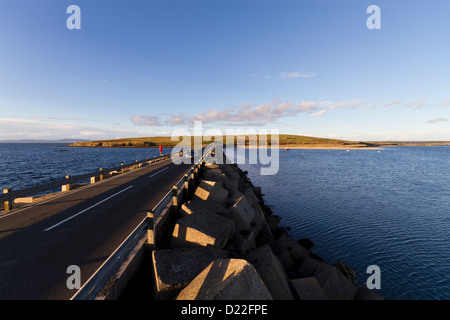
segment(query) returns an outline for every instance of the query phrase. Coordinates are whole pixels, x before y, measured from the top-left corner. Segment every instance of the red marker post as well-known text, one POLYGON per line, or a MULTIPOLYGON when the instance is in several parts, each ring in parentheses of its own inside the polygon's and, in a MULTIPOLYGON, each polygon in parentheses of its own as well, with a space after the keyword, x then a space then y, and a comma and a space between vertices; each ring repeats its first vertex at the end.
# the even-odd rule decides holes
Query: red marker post
POLYGON ((161 156, 162 153, 162 145, 159 145, 159 150, 161 156))

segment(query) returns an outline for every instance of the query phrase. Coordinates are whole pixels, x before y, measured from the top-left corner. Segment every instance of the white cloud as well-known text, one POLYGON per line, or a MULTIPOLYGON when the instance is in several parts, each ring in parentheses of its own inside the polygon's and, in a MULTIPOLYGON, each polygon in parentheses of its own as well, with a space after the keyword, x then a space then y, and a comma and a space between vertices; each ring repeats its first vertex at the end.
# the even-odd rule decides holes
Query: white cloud
POLYGON ((131 118, 131 120, 135 125, 140 126, 160 126, 163 124, 161 124, 159 119, 158 116, 154 115, 133 115, 131 118))
POLYGON ((80 139, 88 138, 93 140, 102 139, 110 139, 122 137, 139 136, 148 134, 148 132, 136 130, 132 128, 120 127, 111 125, 111 127, 88 126, 84 126, 72 123, 38 120, 10 118, 0 118, 0 140, 35 139, 43 139, 48 140, 69 138, 80 139))
POLYGON ((317 117, 321 116, 327 112, 327 111, 323 109, 319 111, 312 114, 311 113, 311 117, 317 117))
POLYGON ((406 104, 405 103, 405 107, 411 107, 417 109, 421 108, 425 106, 426 106, 425 100, 426 102, 427 98, 422 98, 417 100, 415 100, 410 102, 406 104))
POLYGON ((205 124, 212 123, 225 122, 230 125, 245 125, 247 126, 264 125, 270 122, 274 122, 281 118, 291 116, 295 116, 300 113, 310 113, 319 110, 317 103, 310 101, 298 103, 291 101, 282 102, 274 101, 273 103, 254 106, 251 104, 247 104, 234 108, 229 108, 222 110, 213 109, 205 111, 195 115, 185 115, 177 114, 171 115, 165 120, 164 116, 152 115, 134 115, 130 118, 134 124, 138 126, 168 126, 189 124, 199 120, 205 124))
POLYGON ((392 101, 386 104, 385 106, 387 107, 401 104, 402 102, 398 100, 393 100, 395 101, 392 101))
POLYGON ((310 73, 292 72, 284 72, 279 75, 280 78, 309 78, 314 77, 318 74, 314 73, 310 73))
POLYGON ((360 107, 364 102, 363 100, 357 99, 355 98, 350 100, 336 103, 329 106, 329 109, 332 110, 344 108, 353 109, 360 107))
POLYGON ((426 122, 426 123, 431 124, 439 123, 440 122, 445 122, 449 120, 445 118, 434 118, 436 119, 431 119, 427 121, 426 122))
POLYGON ((441 107, 450 106, 450 99, 446 99, 442 101, 439 105, 441 107))

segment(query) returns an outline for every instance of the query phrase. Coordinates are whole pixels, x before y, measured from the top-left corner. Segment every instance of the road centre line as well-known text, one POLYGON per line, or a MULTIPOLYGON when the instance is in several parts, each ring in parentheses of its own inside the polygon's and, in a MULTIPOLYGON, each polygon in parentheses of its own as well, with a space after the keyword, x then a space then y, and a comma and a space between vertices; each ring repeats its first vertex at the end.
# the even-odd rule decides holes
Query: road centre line
POLYGON ((48 231, 68 221, 85 212, 93 208, 110 199, 124 192, 133 187, 133 185, 130 186, 103 200, 93 205, 88 208, 81 211, 76 214, 71 216, 52 226, 44 230, 44 231, 48 231))
POLYGON ((149 176, 149 178, 150 178, 160 173, 169 168, 170 167, 167 167, 149 176))

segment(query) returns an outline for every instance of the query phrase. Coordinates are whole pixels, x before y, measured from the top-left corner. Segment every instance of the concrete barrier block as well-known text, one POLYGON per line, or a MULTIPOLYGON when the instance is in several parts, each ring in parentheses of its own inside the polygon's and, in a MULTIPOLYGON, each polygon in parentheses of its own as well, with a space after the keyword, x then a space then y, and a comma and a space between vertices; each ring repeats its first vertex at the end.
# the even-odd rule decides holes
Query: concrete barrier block
POLYGON ((181 248, 179 249, 171 249, 157 250, 152 252, 153 262, 153 267, 156 284, 155 288, 156 292, 155 298, 161 300, 173 299, 184 288, 203 270, 215 259, 228 257, 228 252, 214 248, 181 248))
POLYGON ((263 227, 263 226, 267 224, 265 216, 263 211, 260 205, 258 204, 252 206, 255 216, 252 222, 252 226, 254 231, 255 231, 255 234, 258 234, 259 232, 263 227))
MULTIPOLYGON (((223 183, 224 177, 222 177, 222 173, 223 173, 221 169, 217 167, 218 168, 209 168, 205 166, 201 170, 202 178, 205 180, 212 181, 216 181, 223 185, 223 183)), ((225 177, 228 181, 228 179, 226 176, 225 177)))
POLYGON ((257 234, 255 240, 257 248, 258 247, 266 244, 270 244, 274 242, 276 242, 275 241, 268 225, 266 224, 264 224, 260 231, 257 234))
MULTIPOLYGON (((287 249, 283 249, 281 252, 276 254, 276 258, 277 257, 286 273, 290 273, 291 271, 295 269, 295 263, 287 249)), ((271 248, 274 247, 272 243, 271 248)))
POLYGON ((355 273, 351 268, 346 265, 341 261, 339 261, 333 265, 345 276, 354 283, 357 283, 357 281, 355 273))
POLYGON ((239 197, 232 205, 228 207, 231 217, 235 222, 237 232, 244 230, 250 230, 250 225, 256 215, 248 202, 244 196, 239 197))
POLYGON ((277 215, 271 215, 267 217, 266 216, 266 221, 272 233, 273 234, 278 232, 280 228, 279 226, 280 220, 281 222, 281 217, 277 215))
POLYGON ((185 288, 180 292, 176 299, 179 300, 272 300, 271 296, 258 273, 252 265, 243 259, 216 259, 207 267, 185 288))
POLYGON ((258 199, 262 199, 262 195, 263 196, 261 187, 253 187, 251 188, 253 192, 258 199))
POLYGON ((214 181, 202 180, 196 190, 194 195, 194 199, 207 200, 212 200, 224 205, 228 196, 229 192, 224 188, 218 182, 214 181))
POLYGON ((331 267, 317 275, 316 277, 319 283, 330 300, 353 300, 356 294, 357 290, 356 285, 347 278, 335 267, 331 265, 331 267))
POLYGON ((357 283, 356 282, 357 290, 357 291, 355 295, 354 300, 384 300, 384 298, 373 290, 368 289, 367 287, 361 284, 357 283))
POLYGON ((258 205, 259 205, 260 202, 258 198, 254 193, 252 189, 253 188, 248 188, 245 192, 244 194, 247 200, 250 204, 251 206, 258 205))
POLYGON ((226 218, 231 218, 229 210, 224 206, 222 204, 212 200, 204 200, 194 199, 186 203, 181 206, 180 211, 181 216, 189 215, 197 211, 206 211, 210 213, 218 214, 226 218))
POLYGON ((245 257, 255 268, 271 294, 274 300, 292 300, 293 296, 288 283, 288 278, 279 260, 272 252, 269 245, 264 245, 248 253, 245 257))
POLYGON ((294 288, 296 294, 300 300, 329 300, 327 296, 315 277, 307 277, 309 278, 304 278, 292 280, 291 282, 294 288))
POLYGON ((35 197, 21 197, 23 198, 18 198, 14 199, 14 204, 30 204, 34 202, 35 202, 35 197))
POLYGON ((297 269, 297 275, 299 278, 310 277, 314 276, 317 278, 318 275, 323 272, 332 268, 332 266, 324 262, 308 257, 306 257, 302 262, 297 269))
POLYGON ((249 252, 250 251, 255 249, 256 248, 255 241, 255 235, 253 231, 249 232, 236 232, 231 238, 229 242, 229 243, 235 252, 242 256, 249 252))
POLYGON ((171 248, 184 247, 213 246, 223 248, 227 243, 229 239, 234 233, 235 229, 233 220, 228 219, 216 214, 205 213, 204 211, 198 211, 177 220, 177 222, 174 228, 170 242, 171 248))
POLYGON ((240 179, 240 175, 239 173, 233 165, 223 165, 221 168, 222 170, 229 179, 234 182, 235 181, 237 185, 237 183, 240 179))
POLYGON ((309 251, 300 245, 293 239, 288 235, 284 232, 277 241, 278 244, 287 249, 295 263, 298 263, 310 256, 309 251))

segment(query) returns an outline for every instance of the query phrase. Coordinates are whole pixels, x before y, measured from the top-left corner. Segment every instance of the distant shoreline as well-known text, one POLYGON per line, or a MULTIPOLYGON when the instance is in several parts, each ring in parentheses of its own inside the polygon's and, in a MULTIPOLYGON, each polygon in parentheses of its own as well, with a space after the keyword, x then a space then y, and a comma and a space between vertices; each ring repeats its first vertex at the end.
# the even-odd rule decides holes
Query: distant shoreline
MULTIPOLYGON (((355 141, 332 139, 305 136, 281 134, 277 136, 277 147, 281 149, 289 148, 290 149, 331 149, 372 150, 379 150, 386 147, 417 146, 450 146, 450 141, 355 141)), ((139 138, 127 138, 108 140, 86 141, 81 141, 70 144, 68 147, 88 147, 111 148, 157 148, 161 145, 164 148, 172 148, 179 145, 181 141, 173 141, 171 137, 141 137, 139 138)), ((250 140, 250 136, 237 136, 233 137, 236 148, 244 147, 249 148, 250 140)), ((204 146, 214 142, 210 137, 201 137, 204 146)), ((270 146, 271 136, 268 135, 262 145, 270 146)), ((191 135, 191 145, 195 145, 195 137, 191 135)), ((221 139, 226 139, 227 143, 229 137, 225 136, 221 139)))

